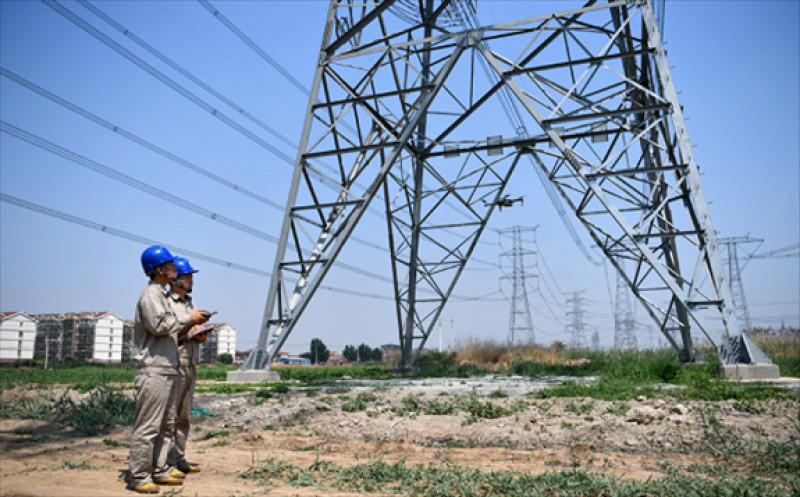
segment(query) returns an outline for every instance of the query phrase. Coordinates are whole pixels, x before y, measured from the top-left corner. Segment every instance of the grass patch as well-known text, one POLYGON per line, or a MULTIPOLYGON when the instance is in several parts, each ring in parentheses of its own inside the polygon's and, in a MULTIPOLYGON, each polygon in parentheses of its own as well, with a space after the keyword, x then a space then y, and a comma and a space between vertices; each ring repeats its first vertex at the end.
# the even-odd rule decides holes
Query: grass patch
POLYGON ((231 394, 248 392, 256 390, 259 386, 258 384, 238 383, 222 383, 218 384, 209 384, 197 385, 195 388, 195 392, 200 393, 231 394))
POLYGON ((135 413, 135 401, 117 389, 110 387, 101 387, 94 390, 86 397, 77 403, 73 401, 66 395, 62 396, 55 408, 62 424, 72 427, 76 432, 92 436, 107 433, 113 428, 119 425, 133 425, 135 413))
POLYGON ((9 419, 31 419, 55 421, 64 426, 72 427, 77 434, 95 435, 107 433, 114 427, 118 425, 133 425, 135 410, 135 401, 116 388, 105 386, 94 389, 84 398, 76 402, 71 399, 67 390, 58 400, 40 393, 36 398, 27 398, 21 397, 14 402, 0 401, 0 418, 9 419))
POLYGON ((106 445, 113 447, 130 447, 129 443, 120 442, 115 440, 109 439, 104 439, 103 442, 106 445))
POLYGON ((368 392, 360 392, 355 399, 344 396, 347 400, 342 404, 341 409, 346 412, 355 412, 366 411, 368 404, 377 400, 377 396, 368 392))
POLYGON ((786 495, 797 481, 796 475, 788 481, 778 481, 731 474, 718 475, 710 478, 674 471, 659 479, 652 478, 644 482, 629 480, 608 474, 600 474, 575 468, 568 471, 550 471, 536 475, 507 470, 495 470, 489 471, 442 462, 407 466, 405 458, 392 465, 381 460, 344 467, 328 462, 318 460, 307 467, 288 464, 274 458, 258 462, 241 474, 238 478, 264 486, 315 487, 362 494, 371 493, 389 493, 407 496, 436 496, 459 495, 466 496, 505 495, 588 496, 652 496, 756 495, 769 497, 786 495))
POLYGON ((201 437, 198 440, 202 441, 207 440, 218 437, 226 437, 230 435, 230 432, 227 430, 224 430, 220 431, 209 431, 207 432, 201 437))
POLYGON ((388 379, 394 377, 389 368, 383 365, 371 365, 367 366, 359 365, 354 365, 350 366, 325 366, 321 367, 293 366, 284 366, 272 368, 279 373, 282 380, 297 380, 308 385, 318 385, 331 383, 332 381, 339 380, 346 376, 352 379, 388 379))

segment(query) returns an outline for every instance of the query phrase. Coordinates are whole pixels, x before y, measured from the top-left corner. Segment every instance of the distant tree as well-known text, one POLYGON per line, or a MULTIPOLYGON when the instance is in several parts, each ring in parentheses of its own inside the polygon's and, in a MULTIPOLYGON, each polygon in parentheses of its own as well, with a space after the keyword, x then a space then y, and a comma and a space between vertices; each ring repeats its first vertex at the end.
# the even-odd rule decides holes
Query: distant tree
POLYGON ((378 362, 382 361, 383 356, 383 352, 378 348, 374 349, 367 345, 362 343, 358 348, 358 358, 360 362, 378 361, 378 362))
POLYGON ((343 351, 343 355, 348 362, 354 362, 358 360, 358 351, 356 347, 352 345, 346 345, 343 351))
POLYGON ((358 348, 358 358, 360 362, 366 362, 372 360, 372 349, 366 344, 362 343, 358 348))
POLYGON ((233 357, 231 354, 227 353, 222 353, 224 354, 219 354, 217 358, 218 362, 222 363, 223 364, 229 365, 233 363, 233 357))
POLYGON ((311 352, 304 352, 299 355, 300 358, 308 359, 310 360, 312 359, 311 352))
POLYGON ((326 345, 319 339, 316 338, 311 341, 310 354, 310 358, 313 364, 323 363, 327 362, 330 356, 330 352, 326 345))

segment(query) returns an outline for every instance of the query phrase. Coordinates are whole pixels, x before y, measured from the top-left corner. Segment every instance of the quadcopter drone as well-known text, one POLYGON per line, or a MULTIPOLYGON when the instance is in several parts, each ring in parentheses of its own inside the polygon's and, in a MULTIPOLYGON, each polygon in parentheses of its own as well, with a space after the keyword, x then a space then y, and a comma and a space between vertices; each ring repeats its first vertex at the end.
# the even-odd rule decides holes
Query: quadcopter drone
POLYGON ((506 195, 492 202, 487 202, 483 200, 485 206, 488 207, 493 205, 498 207, 501 212, 503 207, 512 207, 515 202, 520 202, 521 205, 523 205, 524 196, 514 199, 510 198, 509 199, 510 195, 506 195))

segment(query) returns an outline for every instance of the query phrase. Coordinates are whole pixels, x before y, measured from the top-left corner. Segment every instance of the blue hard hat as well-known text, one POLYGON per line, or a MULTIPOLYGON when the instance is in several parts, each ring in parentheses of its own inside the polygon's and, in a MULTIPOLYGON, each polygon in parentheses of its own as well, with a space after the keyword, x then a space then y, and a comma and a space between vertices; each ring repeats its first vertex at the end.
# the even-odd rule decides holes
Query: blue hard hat
POLYGON ((181 257, 176 257, 173 261, 175 265, 177 273, 177 277, 183 274, 193 273, 197 273, 199 270, 194 270, 190 264, 188 259, 181 257))
POLYGON ((141 260, 142 267, 145 273, 149 272, 153 269, 168 261, 174 260, 174 258, 165 246, 158 245, 150 246, 142 253, 141 260))

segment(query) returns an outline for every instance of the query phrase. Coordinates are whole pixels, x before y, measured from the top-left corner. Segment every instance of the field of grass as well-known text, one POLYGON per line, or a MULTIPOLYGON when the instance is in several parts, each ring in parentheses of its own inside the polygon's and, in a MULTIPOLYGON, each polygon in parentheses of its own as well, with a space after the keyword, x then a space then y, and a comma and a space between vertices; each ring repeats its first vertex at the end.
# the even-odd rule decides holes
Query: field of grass
MULTIPOLYGON (((505 468, 489 470, 449 463, 444 452, 440 462, 423 465, 372 459, 348 465, 319 460, 311 465, 293 464, 278 459, 254 460, 250 468, 240 470, 237 477, 267 491, 278 486, 311 487, 320 492, 380 493, 389 491, 401 495, 488 495, 611 496, 800 495, 800 419, 789 419, 797 434, 779 441, 766 434, 749 440, 718 419, 717 403, 703 409, 703 438, 693 450, 712 456, 708 464, 687 463, 663 453, 651 465, 664 476, 640 482, 583 466, 579 458, 539 475, 505 468)), ((560 397, 583 397, 616 402, 622 406, 640 396, 676 403, 700 400, 712 403, 734 399, 733 409, 741 413, 764 414, 767 404, 798 405, 800 393, 763 384, 742 384, 717 377, 717 362, 714 350, 702 350, 708 363, 682 367, 673 350, 618 351, 579 351, 531 346, 512 349, 489 341, 472 341, 454 353, 425 352, 420 360, 421 373, 409 377, 464 377, 489 375, 516 375, 535 378, 557 375, 602 377, 591 386, 571 381, 536 393, 526 399, 508 399, 502 406, 496 399, 508 397, 502 391, 483 399, 473 395, 424 398, 410 394, 390 408, 390 416, 414 419, 421 415, 464 416, 462 426, 521 415, 534 402, 543 413, 545 405, 560 397)), ((107 366, 71 363, 49 370, 2 367, 0 389, 13 395, 0 397, 0 419, 37 419, 72 428, 75 436, 107 434, 116 426, 132 424, 135 401, 119 389, 117 384, 133 382, 134 372, 130 365, 107 366), (51 390, 55 385, 89 393, 80 398, 51 390), (20 396, 18 386, 35 390, 20 396)), ((340 367, 279 367, 283 382, 246 385, 210 381, 197 386, 197 391, 230 394, 259 389, 252 406, 267 402, 290 405, 289 385, 322 386, 347 377, 354 379, 394 378, 388 365, 359 365, 340 367)), ((762 349, 779 365, 783 376, 800 376, 798 331, 776 333, 765 330, 752 335, 762 349)), ((341 396, 340 415, 373 414, 377 396, 367 391, 354 396, 341 396)), ((197 375, 202 380, 223 380, 235 366, 199 366, 197 375)), ((206 439, 226 433, 213 431, 205 434, 206 439)), ((218 450, 228 443, 226 439, 213 445, 218 450)))
MULTIPOLYGON (((607 400, 627 400, 642 394, 702 400, 796 398, 798 394, 767 386, 756 388, 717 378, 718 358, 711 347, 700 351, 707 360, 704 364, 681 366, 673 349, 633 351, 609 350, 566 350, 558 344, 546 349, 533 345, 512 348, 490 340, 467 340, 454 352, 425 351, 419 360, 421 372, 410 377, 470 377, 486 375, 516 375, 533 378, 558 375, 573 376, 601 376, 601 381, 591 386, 570 383, 544 391, 542 396, 584 396, 607 400), (681 385, 683 389, 662 389, 662 385, 681 385)), ((133 382, 134 372, 132 364, 110 365, 67 362, 49 370, 5 367, 0 370, 0 389, 24 384, 32 388, 47 388, 54 385, 70 385, 78 391, 85 392, 99 386, 133 382)), ((301 367, 276 367, 283 381, 293 380, 305 385, 325 385, 344 378, 359 379, 385 379, 394 377, 388 365, 355 365, 351 366, 301 367)), ((800 377, 800 330, 786 330, 756 329, 749 335, 781 369, 782 376, 800 377)), ((227 372, 238 367, 221 365, 199 365, 197 372, 198 380, 225 381, 227 372)), ((235 393, 232 385, 206 385, 202 388, 220 393, 235 393)), ((242 386, 235 391, 246 391, 254 386, 242 386)))

